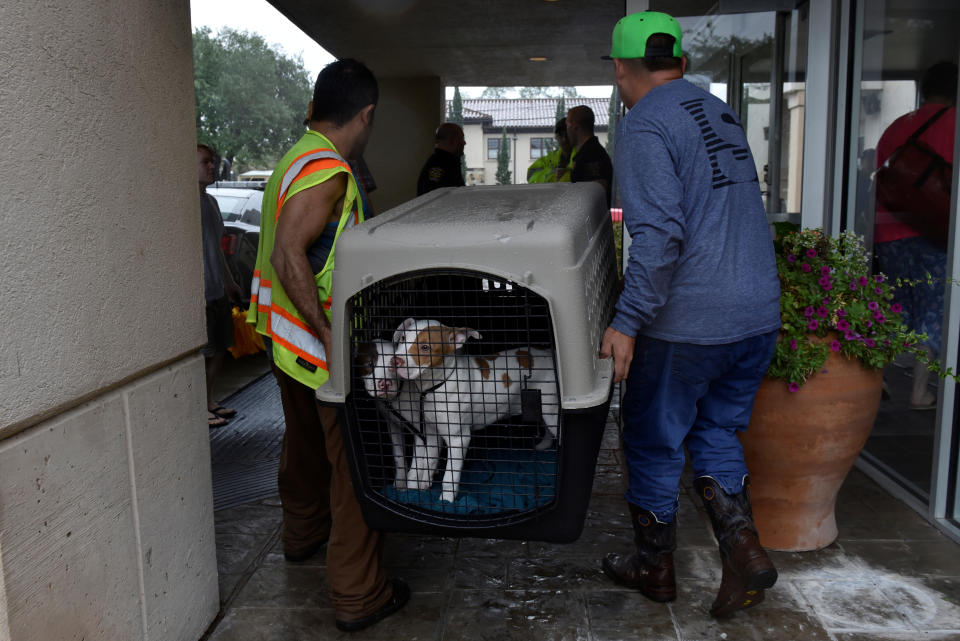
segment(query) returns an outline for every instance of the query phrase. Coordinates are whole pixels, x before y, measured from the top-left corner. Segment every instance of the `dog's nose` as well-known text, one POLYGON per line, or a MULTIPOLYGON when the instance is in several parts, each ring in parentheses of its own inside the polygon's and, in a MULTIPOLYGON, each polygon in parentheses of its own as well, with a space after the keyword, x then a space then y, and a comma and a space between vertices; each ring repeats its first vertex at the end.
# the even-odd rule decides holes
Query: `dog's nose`
POLYGON ((392 382, 387 379, 380 379, 378 382, 378 387, 380 390, 389 391, 392 387, 392 382))
POLYGON ((390 363, 392 367, 396 368, 400 367, 404 365, 404 361, 401 357, 394 356, 393 358, 392 356, 390 363))

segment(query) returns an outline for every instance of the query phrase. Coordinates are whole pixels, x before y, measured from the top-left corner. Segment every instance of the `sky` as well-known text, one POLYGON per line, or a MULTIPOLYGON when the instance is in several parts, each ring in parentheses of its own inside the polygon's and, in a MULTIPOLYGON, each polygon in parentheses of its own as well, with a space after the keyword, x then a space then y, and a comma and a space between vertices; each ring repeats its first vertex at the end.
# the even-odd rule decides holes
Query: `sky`
MULTIPOLYGON (((194 29, 208 25, 215 34, 223 27, 259 34, 267 42, 291 57, 300 57, 307 70, 314 79, 321 69, 335 58, 311 38, 305 34, 265 0, 192 0, 190 4, 192 25, 194 29)), ((578 94, 585 97, 610 97, 611 85, 601 86, 578 87, 578 94)), ((460 92, 464 98, 478 98, 484 87, 463 87, 460 92)), ((447 88, 447 98, 453 98, 453 87, 447 88)))

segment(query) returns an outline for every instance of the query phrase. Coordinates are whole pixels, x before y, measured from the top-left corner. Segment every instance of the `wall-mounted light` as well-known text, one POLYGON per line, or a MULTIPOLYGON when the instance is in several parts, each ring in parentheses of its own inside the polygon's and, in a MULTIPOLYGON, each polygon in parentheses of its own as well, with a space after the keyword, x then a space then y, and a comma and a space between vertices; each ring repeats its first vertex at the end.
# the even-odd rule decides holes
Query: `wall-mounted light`
POLYGON ((534 62, 544 62, 548 60, 548 58, 543 56, 533 56, 529 58, 529 61, 534 62))

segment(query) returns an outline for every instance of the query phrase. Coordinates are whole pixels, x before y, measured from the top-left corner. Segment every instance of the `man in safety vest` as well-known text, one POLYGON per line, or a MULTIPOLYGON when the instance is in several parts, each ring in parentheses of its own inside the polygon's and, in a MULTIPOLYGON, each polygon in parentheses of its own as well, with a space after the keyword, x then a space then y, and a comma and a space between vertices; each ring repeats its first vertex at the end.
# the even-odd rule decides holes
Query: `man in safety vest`
POLYGON ((409 600, 409 588, 400 579, 387 580, 382 565, 382 536, 367 527, 355 497, 335 409, 316 404, 315 389, 327 382, 331 334, 329 316, 331 279, 337 239, 344 229, 363 221, 362 201, 347 159, 359 159, 370 136, 378 94, 377 80, 365 65, 346 58, 326 66, 318 75, 308 117, 309 130, 283 157, 265 187, 259 246, 248 319, 265 338, 281 394, 286 425, 277 482, 283 510, 282 540, 287 561, 305 561, 327 543, 327 575, 338 628, 345 631, 360 630, 399 610, 409 600))
POLYGON ((574 150, 567 135, 566 119, 559 119, 555 126, 555 137, 558 144, 558 148, 536 160, 529 167, 527 171, 527 183, 536 183, 570 182, 570 172, 573 162, 574 150))

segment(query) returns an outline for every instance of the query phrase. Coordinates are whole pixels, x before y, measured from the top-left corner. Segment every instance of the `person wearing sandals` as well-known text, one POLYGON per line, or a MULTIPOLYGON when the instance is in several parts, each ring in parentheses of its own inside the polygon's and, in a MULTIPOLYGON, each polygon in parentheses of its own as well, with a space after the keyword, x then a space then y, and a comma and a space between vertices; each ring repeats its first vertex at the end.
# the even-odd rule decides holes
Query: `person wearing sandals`
POLYGON ((235 282, 227 266, 221 246, 224 227, 220 211, 216 201, 205 189, 215 181, 214 151, 205 144, 197 144, 198 177, 201 207, 201 218, 206 316, 207 342, 201 351, 205 358, 208 422, 210 428, 222 427, 228 423, 230 418, 236 415, 236 410, 223 407, 213 398, 214 384, 219 374, 227 349, 233 345, 232 301, 239 302, 242 298, 241 289, 235 282))

